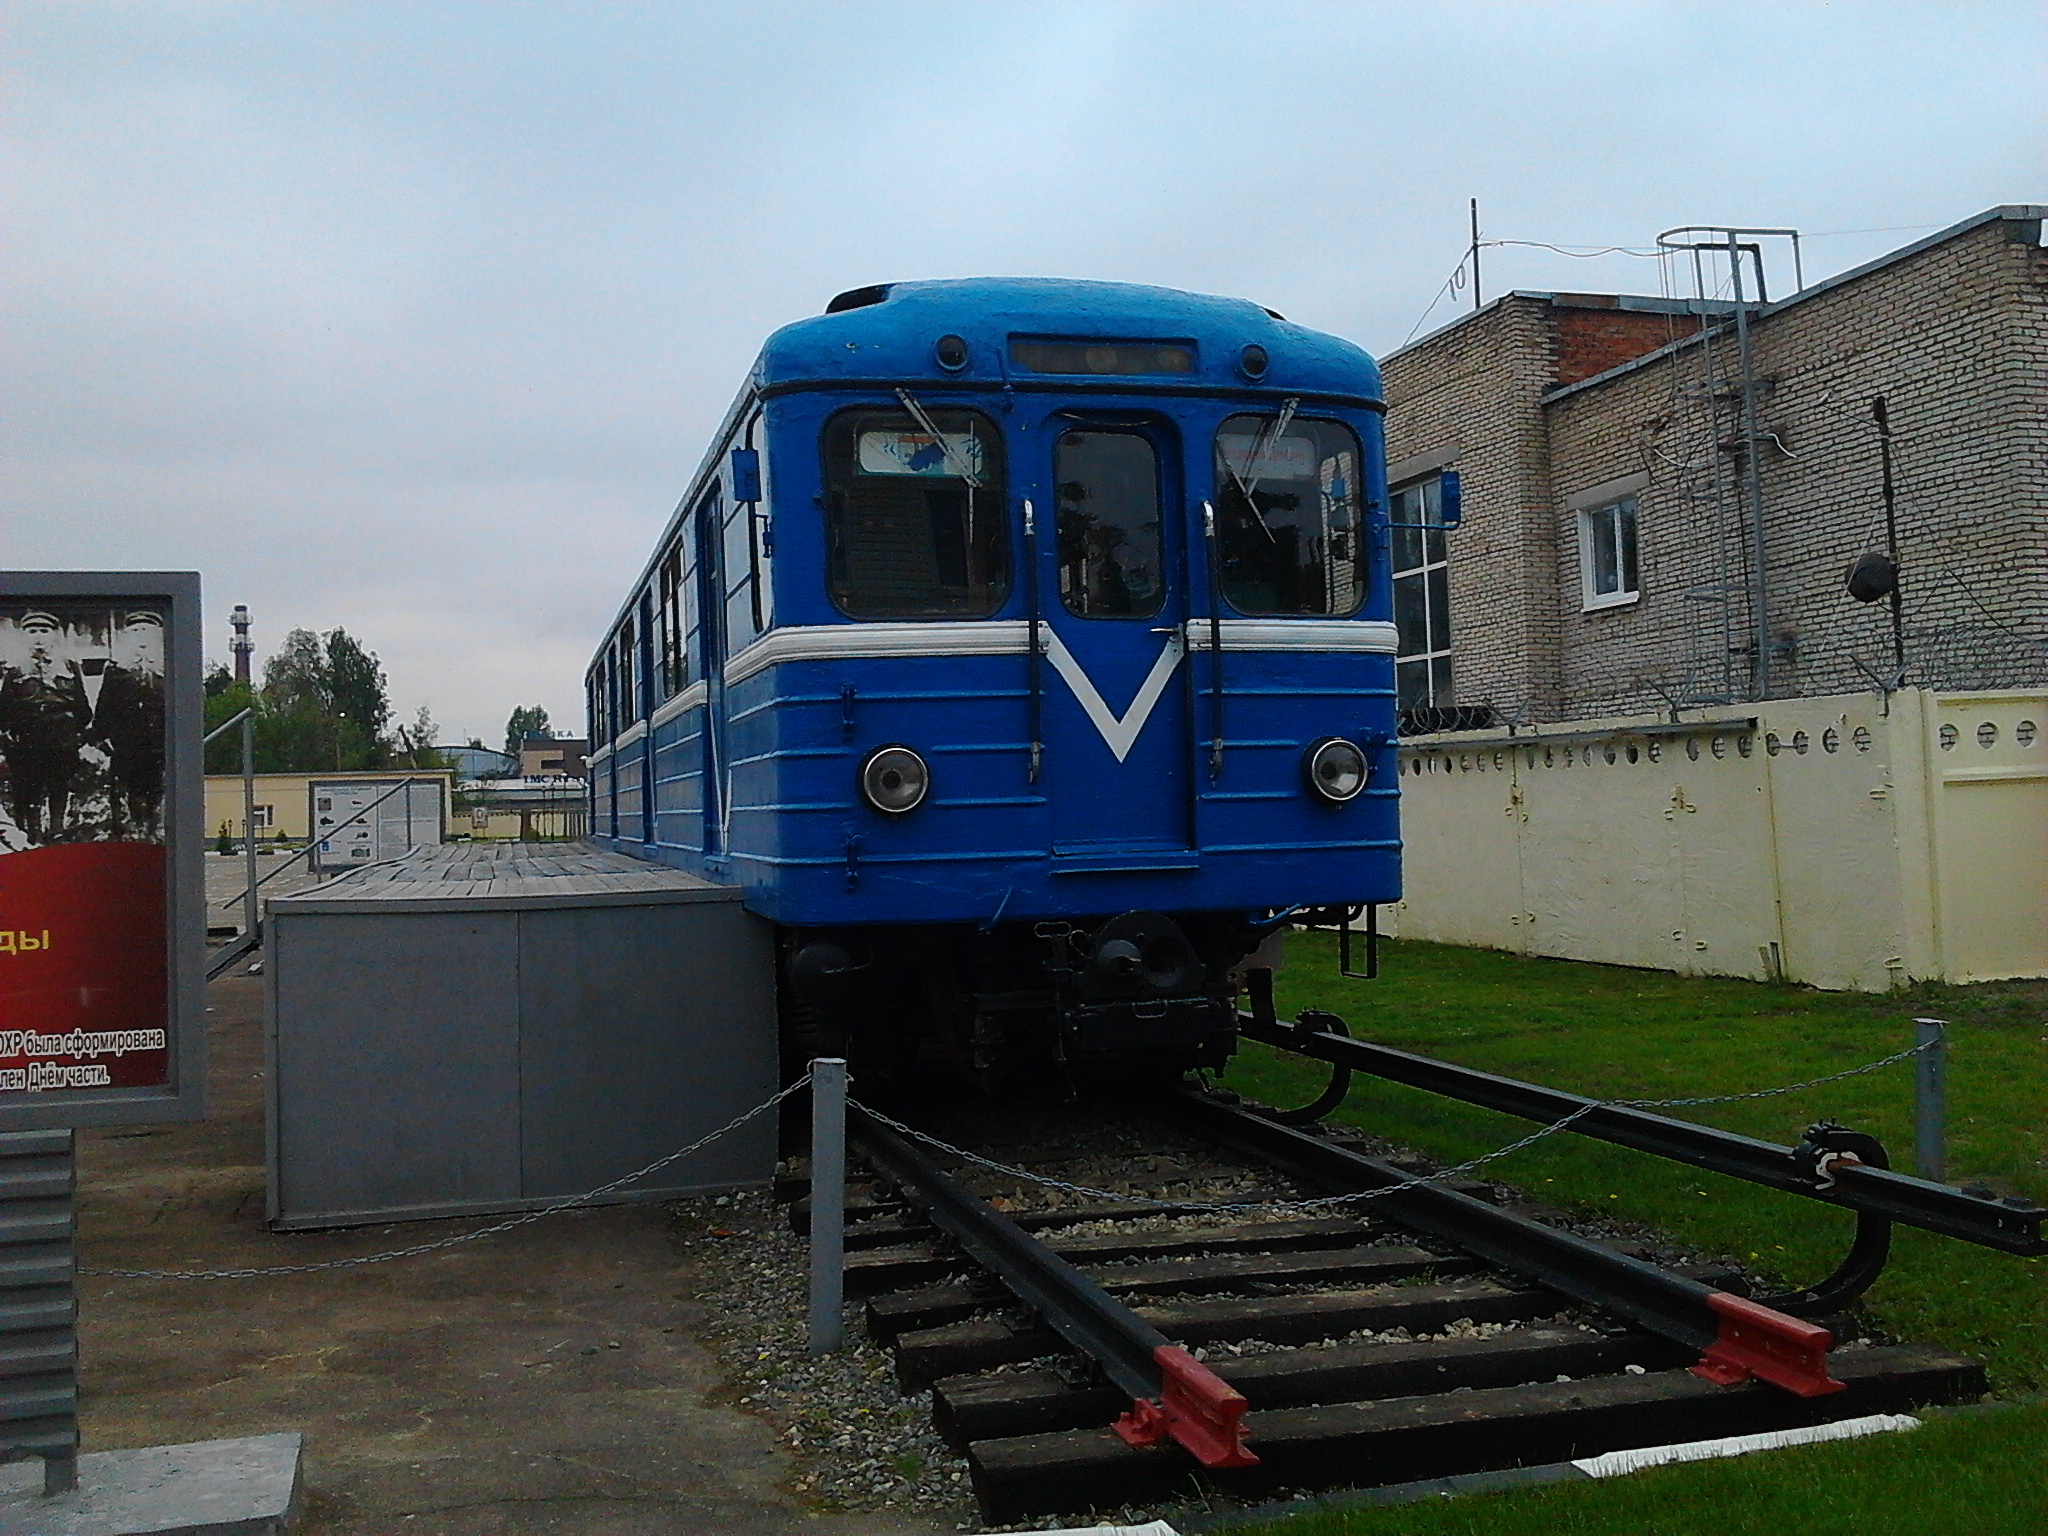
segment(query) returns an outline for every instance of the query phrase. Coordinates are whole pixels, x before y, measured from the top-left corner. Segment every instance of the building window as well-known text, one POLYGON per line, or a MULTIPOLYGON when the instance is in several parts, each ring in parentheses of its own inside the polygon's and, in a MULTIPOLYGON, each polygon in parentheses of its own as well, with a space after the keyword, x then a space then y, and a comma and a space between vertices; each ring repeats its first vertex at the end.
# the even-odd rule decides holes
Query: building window
POLYGON ((1434 475, 1395 490, 1391 496, 1394 605, 1398 632, 1397 667, 1397 710, 1404 711, 1447 707, 1453 702, 1452 651, 1446 534, 1442 527, 1441 478, 1434 475))
POLYGON ((1583 608, 1594 609, 1632 602, 1639 598, 1637 540, 1637 501, 1633 494, 1579 510, 1583 608))
POLYGON ((258 831, 271 830, 275 827, 273 806, 264 804, 252 805, 250 824, 252 829, 258 831))

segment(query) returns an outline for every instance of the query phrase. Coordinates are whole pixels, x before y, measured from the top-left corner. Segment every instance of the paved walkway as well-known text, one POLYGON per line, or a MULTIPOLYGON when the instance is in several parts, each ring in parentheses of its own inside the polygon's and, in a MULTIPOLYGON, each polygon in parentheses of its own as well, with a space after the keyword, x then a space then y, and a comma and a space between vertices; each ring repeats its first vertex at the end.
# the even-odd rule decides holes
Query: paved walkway
MULTIPOLYGON (((306 1434, 306 1510, 294 1536, 656 1536, 727 1532, 761 1536, 928 1536, 940 1528, 904 1516, 813 1516, 787 1492, 793 1464, 768 1425, 714 1401, 721 1383, 694 1330, 703 1319, 659 1208, 624 1206, 552 1218, 512 1233, 424 1257, 308 1275, 204 1282, 82 1279, 83 1442, 86 1451, 292 1430, 306 1434)), ((81 1262, 89 1268, 202 1268, 308 1262, 373 1252, 471 1228, 466 1220, 279 1237, 264 1229, 261 979, 232 978, 212 985, 212 1118, 200 1125, 83 1134, 81 1262)))

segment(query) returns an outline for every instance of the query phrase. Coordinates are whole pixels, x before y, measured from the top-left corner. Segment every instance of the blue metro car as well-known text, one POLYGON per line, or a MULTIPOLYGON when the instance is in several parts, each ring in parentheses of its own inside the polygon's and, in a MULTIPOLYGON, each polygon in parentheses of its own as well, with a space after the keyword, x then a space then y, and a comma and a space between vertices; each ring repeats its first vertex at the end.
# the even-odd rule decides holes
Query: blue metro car
POLYGON ((1031 1058, 1082 1070, 1214 1066, 1229 1053, 1243 968, 1290 915, 1390 901, 1399 896, 1392 617, 1379 373, 1363 350, 1246 302, 1141 286, 1057 280, 987 279, 900 283, 855 290, 771 336, 588 672, 593 836, 610 847, 741 887, 748 908, 777 927, 790 1048, 847 1050, 869 1078, 947 1062, 989 1083, 1031 1058))

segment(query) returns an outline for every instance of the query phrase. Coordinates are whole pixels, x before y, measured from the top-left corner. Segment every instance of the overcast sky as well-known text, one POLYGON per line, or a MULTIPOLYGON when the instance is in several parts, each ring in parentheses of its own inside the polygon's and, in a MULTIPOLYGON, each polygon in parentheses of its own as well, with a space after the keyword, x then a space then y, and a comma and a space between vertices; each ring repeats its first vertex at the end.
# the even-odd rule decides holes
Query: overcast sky
MULTIPOLYGON (((826 3, 0 3, 0 325, 0 566, 200 569, 206 585, 209 655, 225 659, 229 606, 253 608, 260 658, 290 626, 345 627, 382 656, 400 715, 429 703, 447 738, 497 740, 514 703, 539 703, 579 730, 583 665, 765 334, 847 288, 888 279, 1020 273, 1131 280, 1246 297, 1385 353, 1410 336, 1462 256, 1470 196, 1490 238, 1635 248, 1687 222, 1795 226, 1809 232, 1809 277, 1842 269, 2000 202, 2044 202, 2044 17, 2040 4, 1585 3, 826 3)), ((1659 292, 1657 262, 1620 255, 1584 261, 1518 245, 1485 252, 1485 287, 1659 292)))

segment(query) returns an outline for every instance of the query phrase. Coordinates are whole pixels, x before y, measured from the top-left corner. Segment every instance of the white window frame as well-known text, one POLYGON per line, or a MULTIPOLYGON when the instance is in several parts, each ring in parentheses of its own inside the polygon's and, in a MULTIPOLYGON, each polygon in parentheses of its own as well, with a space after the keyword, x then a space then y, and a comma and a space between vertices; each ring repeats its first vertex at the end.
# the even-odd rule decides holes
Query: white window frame
POLYGON ((1641 600, 1640 493, 1649 483, 1648 474, 1636 474, 1600 484, 1569 498, 1568 505, 1575 514, 1578 540, 1581 612, 1593 612, 1636 604, 1641 600), (1604 521, 1612 524, 1615 538, 1617 587, 1608 591, 1596 590, 1595 529, 1604 521), (1624 508, 1626 512, 1627 541, 1622 536, 1624 508))
MULTIPOLYGON (((1426 699, 1418 708, 1451 708, 1456 689, 1455 625, 1453 621, 1435 648, 1414 652, 1404 649, 1406 636, 1397 647, 1397 679, 1401 664, 1421 663, 1430 682, 1426 699), (1449 697, 1437 699, 1434 678, 1437 662, 1442 662, 1448 673, 1447 686, 1449 697)), ((1405 522, 1401 501, 1412 493, 1423 524, 1440 524, 1441 469, 1413 477, 1389 491, 1392 520, 1405 522)), ((1425 625, 1430 607, 1429 588, 1440 583, 1445 589, 1445 606, 1448 610, 1448 541, 1440 531, 1436 537, 1444 541, 1441 558, 1430 557, 1426 540, 1417 540, 1422 547, 1421 564, 1401 566, 1390 571, 1391 578, 1420 575, 1423 584, 1425 625)), ((1398 538, 1391 545, 1398 551, 1398 538)))

